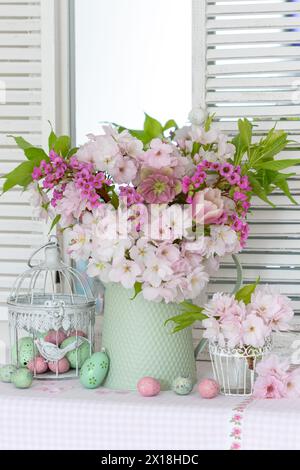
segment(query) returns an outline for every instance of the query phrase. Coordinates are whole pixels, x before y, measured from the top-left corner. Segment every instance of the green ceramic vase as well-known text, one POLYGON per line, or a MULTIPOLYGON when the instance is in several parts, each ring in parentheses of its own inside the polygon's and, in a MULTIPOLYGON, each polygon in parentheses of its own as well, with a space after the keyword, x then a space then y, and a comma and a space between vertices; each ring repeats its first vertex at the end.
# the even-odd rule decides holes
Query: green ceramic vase
POLYGON ((110 368, 104 386, 111 389, 126 390, 136 390, 137 383, 142 377, 149 376, 153 377, 160 381, 162 390, 171 390, 172 382, 178 377, 189 377, 195 384, 196 380, 196 367, 191 328, 172 335, 173 324, 165 325, 166 320, 180 313, 180 306, 173 304, 157 303, 146 301, 141 293, 132 301, 134 294, 133 290, 128 290, 117 284, 108 284, 105 289, 104 302, 104 319, 102 339, 102 343, 110 359, 110 368))

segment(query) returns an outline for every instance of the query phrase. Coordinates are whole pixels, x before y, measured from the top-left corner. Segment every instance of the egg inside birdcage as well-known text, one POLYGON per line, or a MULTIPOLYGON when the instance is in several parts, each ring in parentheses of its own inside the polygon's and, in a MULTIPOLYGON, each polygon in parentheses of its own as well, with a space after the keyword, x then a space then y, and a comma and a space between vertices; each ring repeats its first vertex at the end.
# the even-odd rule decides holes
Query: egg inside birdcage
POLYGON ((96 302, 88 282, 78 271, 64 263, 61 258, 59 246, 56 237, 51 237, 48 243, 34 253, 28 263, 30 269, 25 272, 17 278, 8 300, 10 339, 12 364, 22 368, 28 368, 36 378, 45 379, 54 379, 78 376, 80 369, 85 361, 93 353, 94 339, 95 307, 96 302), (36 265, 32 264, 33 259, 44 250, 44 260, 36 265))

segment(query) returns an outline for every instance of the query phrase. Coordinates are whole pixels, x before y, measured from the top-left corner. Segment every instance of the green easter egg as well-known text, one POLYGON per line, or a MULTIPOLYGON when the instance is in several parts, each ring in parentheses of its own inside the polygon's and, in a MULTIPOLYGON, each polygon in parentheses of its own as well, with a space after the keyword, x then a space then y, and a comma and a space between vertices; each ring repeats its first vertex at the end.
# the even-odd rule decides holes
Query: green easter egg
MULTIPOLYGON (((86 360, 90 357, 90 346, 88 341, 84 341, 78 349, 76 350, 71 351, 66 354, 66 357, 68 360, 72 369, 76 369, 77 359, 78 356, 78 368, 80 369, 83 365, 86 360)), ((63 341, 63 342, 60 347, 62 349, 66 348, 69 345, 73 343, 77 340, 76 339, 75 337, 70 337, 63 341)))
MULTIPOLYGON (((20 338, 18 342, 18 360, 19 358, 18 365, 21 367, 26 367, 30 361, 34 359, 38 354, 38 350, 34 343, 32 338, 28 337, 20 338)), ((12 349, 12 358, 14 363, 17 364, 17 358, 16 345, 14 345, 12 349)))
POLYGON ((12 365, 5 365, 7 366, 3 366, 0 370, 0 381, 7 383, 11 383, 13 374, 15 373, 17 369, 16 366, 12 365))
POLYGON ((190 394, 193 389, 194 384, 192 380, 188 377, 179 377, 174 380, 172 387, 172 389, 176 394, 181 395, 186 395, 190 394))
POLYGON ((88 389, 94 389, 99 387, 104 381, 108 371, 109 365, 109 359, 105 351, 103 351, 94 354, 84 362, 80 372, 80 381, 83 386, 88 389))
POLYGON ((12 377, 12 381, 16 388, 22 389, 26 389, 31 387, 33 380, 33 375, 28 369, 22 368, 20 369, 19 369, 14 373, 12 377))

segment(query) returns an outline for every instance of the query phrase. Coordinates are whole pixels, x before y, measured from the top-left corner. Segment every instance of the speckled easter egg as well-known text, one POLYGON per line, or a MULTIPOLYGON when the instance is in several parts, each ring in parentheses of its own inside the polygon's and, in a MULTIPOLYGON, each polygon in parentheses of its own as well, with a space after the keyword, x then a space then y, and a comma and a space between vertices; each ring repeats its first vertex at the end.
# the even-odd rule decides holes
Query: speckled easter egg
POLYGON ((188 377, 179 377, 174 380, 174 381, 172 385, 172 389, 176 394, 181 395, 186 395, 190 394, 193 389, 194 384, 192 380, 188 377))
POLYGON ((67 373, 70 369, 70 364, 67 358, 63 358, 57 362, 49 362, 48 365, 49 369, 54 373, 62 374, 67 373))
POLYGON ((60 346, 63 341, 67 338, 67 334, 62 330, 54 331, 55 330, 50 330, 46 335, 44 339, 47 342, 60 346))
POLYGON ((220 387, 218 383, 215 380, 211 379, 205 379, 199 383, 198 389, 201 397, 206 399, 210 399, 214 398, 218 395, 220 391, 220 387))
POLYGON ((43 374, 47 372, 48 370, 48 365, 46 361, 43 357, 39 356, 35 358, 28 363, 27 367, 32 373, 36 372, 36 374, 43 374))
POLYGON ((19 369, 14 373, 12 377, 12 381, 16 388, 22 389, 26 389, 31 387, 33 380, 33 376, 31 372, 27 369, 26 368, 23 368, 19 369))
MULTIPOLYGON (((28 337, 22 337, 18 342, 18 353, 19 365, 22 367, 27 367, 28 363, 32 360, 37 356, 38 356, 38 352, 37 348, 34 343, 32 338, 28 337)), ((14 345, 12 349, 12 354, 13 362, 17 364, 17 354, 16 345, 14 345)))
POLYGON ((15 373, 17 369, 16 366, 12 365, 7 365, 0 368, 0 381, 7 383, 11 383, 13 374, 15 373))
POLYGON ((144 377, 138 382, 137 387, 138 392, 144 397, 152 397, 156 396, 160 393, 160 389, 161 389, 159 381, 152 377, 144 377))
MULTIPOLYGON (((90 356, 90 346, 88 342, 84 341, 78 349, 68 352, 66 356, 69 362, 72 369, 76 369, 77 357, 77 353, 78 355, 78 367, 81 368, 84 363, 90 356)), ((63 342, 60 347, 62 349, 66 348, 69 345, 73 343, 76 339, 72 336, 63 341, 63 342)))
POLYGON ((99 388, 104 381, 108 371, 109 365, 109 359, 105 351, 103 351, 94 354, 84 362, 80 372, 80 381, 82 385, 86 388, 91 389, 99 388))

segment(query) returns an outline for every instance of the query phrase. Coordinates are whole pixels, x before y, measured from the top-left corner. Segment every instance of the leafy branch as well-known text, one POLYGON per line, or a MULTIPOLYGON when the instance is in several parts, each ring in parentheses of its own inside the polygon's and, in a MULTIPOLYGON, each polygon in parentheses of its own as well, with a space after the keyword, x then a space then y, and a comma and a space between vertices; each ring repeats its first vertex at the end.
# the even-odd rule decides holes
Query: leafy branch
MULTIPOLYGON (((202 321, 209 318, 205 313, 205 308, 197 306, 192 303, 184 302, 180 304, 182 312, 178 315, 171 318, 166 321, 165 324, 166 325, 171 322, 175 324, 173 329, 173 333, 177 333, 191 326, 198 321, 202 321)), ((259 277, 255 283, 243 286, 235 295, 235 300, 244 302, 247 306, 251 301, 251 297, 254 292, 260 281, 259 277)))
POLYGON ((298 204, 292 196, 287 181, 294 173, 287 174, 280 172, 300 163, 300 159, 287 159, 275 160, 275 157, 291 143, 286 132, 279 130, 277 131, 275 127, 270 130, 266 136, 261 138, 259 142, 255 143, 252 142, 254 125, 248 119, 239 119, 238 124, 239 132, 232 142, 236 146, 236 151, 233 164, 240 165, 243 161, 243 174, 247 174, 254 194, 267 203, 274 207, 274 205, 269 198, 276 188, 280 189, 290 200, 294 204, 298 204))

